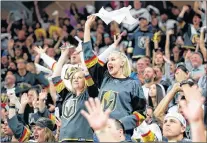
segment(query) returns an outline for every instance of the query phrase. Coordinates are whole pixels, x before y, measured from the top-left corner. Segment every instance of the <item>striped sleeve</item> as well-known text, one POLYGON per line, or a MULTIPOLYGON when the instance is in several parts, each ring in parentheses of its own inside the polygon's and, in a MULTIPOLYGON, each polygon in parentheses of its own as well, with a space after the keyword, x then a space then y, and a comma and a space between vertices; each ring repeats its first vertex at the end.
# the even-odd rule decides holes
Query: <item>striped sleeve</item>
POLYGON ((143 122, 142 123, 139 127, 140 133, 141 133, 142 141, 145 142, 152 142, 156 140, 155 134, 152 132, 146 122, 145 121, 143 122))
POLYGON ((31 133, 30 129, 25 126, 18 120, 17 115, 14 116, 10 119, 8 119, 8 123, 9 127, 12 131, 13 132, 16 139, 18 139, 19 142, 25 142, 29 140, 30 138, 31 133))
POLYGON ((153 132, 152 133, 150 129, 146 134, 142 134, 142 136, 141 134, 143 142, 151 142, 155 141, 156 138, 154 133, 153 132))
POLYGON ((54 125, 55 123, 55 119, 56 119, 55 115, 51 114, 49 114, 49 118, 53 123, 54 125))
MULTIPOLYGON (((82 45, 84 52, 84 59, 86 66, 87 67, 90 74, 94 82, 97 86, 99 89, 100 87, 102 82, 106 71, 108 69, 103 65, 106 64, 99 59, 98 58, 94 53, 92 49, 92 45, 91 41, 87 42, 82 44, 82 45)), ((90 82, 89 85, 91 84, 90 82)))
POLYGON ((56 119, 55 115, 50 113, 50 112, 46 107, 44 111, 43 112, 43 113, 38 112, 38 115, 41 117, 49 118, 53 123, 54 125, 55 123, 55 119, 56 119))
POLYGON ((142 125, 142 123, 145 119, 145 117, 139 113, 135 111, 134 113, 133 111, 133 115, 136 117, 137 121, 136 126, 139 126, 141 123, 142 125))
POLYGON ((31 132, 28 128, 24 127, 24 129, 23 133, 21 137, 18 141, 20 142, 24 142, 29 140, 30 138, 31 132))
POLYGON ((52 80, 57 92, 58 93, 59 93, 65 89, 65 87, 64 83, 59 75, 58 77, 54 77, 52 80))
POLYGON ((89 42, 83 43, 84 55, 84 60, 87 68, 91 68, 92 67, 96 64, 98 63, 99 64, 102 66, 104 66, 104 62, 103 62, 100 60, 98 58, 94 53, 92 49, 92 45, 90 41, 89 42))
POLYGON ((91 76, 90 75, 86 75, 85 77, 86 81, 86 84, 88 87, 94 85, 94 82, 91 76))
POLYGON ((100 60, 98 58, 95 54, 94 56, 86 60, 85 61, 86 67, 89 68, 93 67, 94 65, 98 63, 99 64, 102 66, 104 66, 104 62, 103 62, 100 60))

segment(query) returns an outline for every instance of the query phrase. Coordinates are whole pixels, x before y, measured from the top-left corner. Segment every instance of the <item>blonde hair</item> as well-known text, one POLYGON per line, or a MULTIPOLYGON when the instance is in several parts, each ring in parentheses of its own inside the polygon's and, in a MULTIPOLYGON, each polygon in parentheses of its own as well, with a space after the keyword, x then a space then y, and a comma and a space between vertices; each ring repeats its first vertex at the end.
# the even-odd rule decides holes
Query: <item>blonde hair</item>
POLYGON ((48 128, 44 128, 44 133, 45 131, 44 136, 44 142, 55 142, 56 140, 54 135, 52 131, 48 128))
MULTIPOLYGON (((81 68, 77 68, 73 70, 69 78, 70 78, 70 82, 72 89, 71 87, 71 92, 76 93, 74 88, 72 86, 72 82, 73 78, 76 73, 81 72, 84 74, 83 70, 81 68)), ((85 81, 85 85, 82 92, 85 91, 86 87, 87 89, 86 78, 85 81)))
POLYGON ((119 51, 114 51, 109 55, 114 54, 120 55, 121 61, 122 59, 124 63, 123 70, 123 74, 125 77, 129 77, 131 73, 131 68, 130 63, 126 55, 123 53, 119 51))

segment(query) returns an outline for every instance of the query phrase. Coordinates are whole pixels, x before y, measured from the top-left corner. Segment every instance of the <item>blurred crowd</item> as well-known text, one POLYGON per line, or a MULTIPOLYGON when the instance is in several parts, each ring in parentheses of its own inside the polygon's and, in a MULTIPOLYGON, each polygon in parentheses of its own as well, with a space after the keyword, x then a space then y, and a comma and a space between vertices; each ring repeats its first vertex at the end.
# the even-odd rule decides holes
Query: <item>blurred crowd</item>
POLYGON ((113 1, 103 6, 108 12, 132 5, 130 13, 137 21, 134 25, 113 22, 107 25, 101 18, 91 15, 98 11, 93 5, 87 5, 83 8, 72 2, 69 9, 64 9, 60 2, 54 2, 64 11, 65 15, 60 15, 58 10, 54 10, 50 19, 45 10, 40 10, 38 1, 34 1, 34 20, 31 26, 27 23, 23 14, 10 13, 7 19, 1 19, 1 142, 24 142, 28 141, 37 142, 77 142, 81 141, 98 142, 144 142, 163 141, 168 142, 172 141, 181 142, 206 142, 207 110, 207 52, 206 1, 195 1, 192 6, 186 4, 179 8, 171 2, 145 2, 137 0, 131 2, 113 1))

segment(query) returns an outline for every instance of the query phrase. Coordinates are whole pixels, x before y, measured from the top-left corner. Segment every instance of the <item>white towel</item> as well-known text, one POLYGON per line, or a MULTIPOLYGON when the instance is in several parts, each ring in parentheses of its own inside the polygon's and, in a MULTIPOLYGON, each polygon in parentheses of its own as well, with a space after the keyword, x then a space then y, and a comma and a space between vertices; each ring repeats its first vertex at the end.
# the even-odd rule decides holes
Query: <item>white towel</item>
POLYGON ((131 9, 131 6, 127 6, 129 7, 124 7, 118 10, 115 10, 110 12, 106 11, 103 7, 98 11, 100 12, 92 15, 94 15, 100 17, 107 25, 112 21, 116 21, 119 25, 121 22, 124 23, 132 25, 138 21, 131 16, 133 15, 131 15, 129 10, 131 9))

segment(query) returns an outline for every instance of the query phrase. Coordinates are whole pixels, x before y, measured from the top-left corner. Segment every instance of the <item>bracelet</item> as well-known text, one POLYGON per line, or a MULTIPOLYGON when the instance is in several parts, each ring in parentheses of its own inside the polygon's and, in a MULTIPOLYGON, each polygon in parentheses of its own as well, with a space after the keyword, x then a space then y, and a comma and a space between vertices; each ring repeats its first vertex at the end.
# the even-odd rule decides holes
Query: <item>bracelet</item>
POLYGON ((190 87, 194 85, 194 83, 192 79, 187 79, 189 80, 185 80, 180 83, 180 87, 181 87, 186 84, 188 84, 190 87))
POLYGON ((10 105, 9 108, 14 109, 16 109, 15 105, 10 105))

